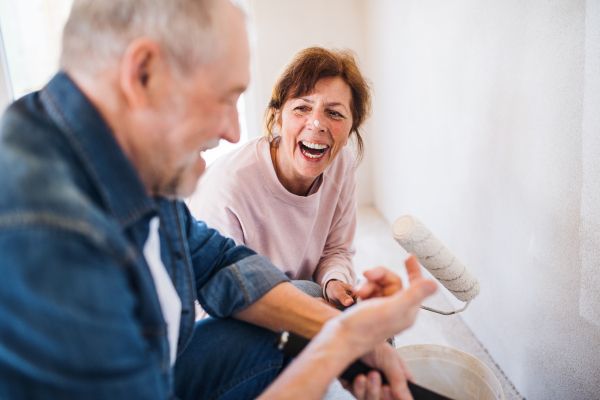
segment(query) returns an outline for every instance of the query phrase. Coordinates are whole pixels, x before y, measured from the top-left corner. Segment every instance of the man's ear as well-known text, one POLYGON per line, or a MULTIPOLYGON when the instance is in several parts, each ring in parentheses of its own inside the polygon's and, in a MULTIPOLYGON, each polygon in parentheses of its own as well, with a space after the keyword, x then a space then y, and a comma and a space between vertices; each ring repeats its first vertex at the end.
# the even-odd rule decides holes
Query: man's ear
POLYGON ((166 67, 160 46, 155 41, 144 38, 138 38, 129 43, 122 57, 119 68, 119 83, 127 104, 131 108, 137 108, 146 106, 152 103, 152 95, 157 82, 162 80, 162 74, 166 72, 166 67))

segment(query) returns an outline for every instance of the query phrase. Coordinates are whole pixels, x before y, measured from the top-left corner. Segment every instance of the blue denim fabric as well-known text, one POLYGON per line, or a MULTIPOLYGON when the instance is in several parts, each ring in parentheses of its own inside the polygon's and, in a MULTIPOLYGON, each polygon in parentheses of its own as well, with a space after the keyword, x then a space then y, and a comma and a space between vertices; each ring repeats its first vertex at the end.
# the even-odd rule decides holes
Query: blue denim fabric
POLYGON ((324 299, 322 287, 316 283, 312 281, 304 280, 293 280, 291 283, 297 288, 301 290, 312 297, 317 298, 322 298, 324 299))
MULTIPOLYGON (((229 349, 198 346, 205 336, 202 324, 195 329, 194 302, 196 298, 212 315, 223 317, 242 310, 275 286, 289 279, 265 258, 221 235, 193 218, 182 202, 148 196, 138 176, 98 112, 66 74, 59 72, 43 90, 26 96, 9 106, 0 124, 0 399, 161 399, 174 397, 174 375, 170 364, 166 328, 152 278, 142 252, 152 216, 159 215, 162 260, 182 301, 182 310, 178 354, 182 355, 191 340, 202 354, 194 354, 200 373, 218 355, 226 365, 229 349)), ((228 334, 243 335, 246 328, 255 333, 258 328, 214 318, 215 328, 206 330, 209 337, 218 329, 226 347, 228 334), (243 332, 229 332, 237 325, 243 332)), ((259 330, 247 344, 249 351, 262 352, 266 331, 259 330)), ((220 387, 209 380, 202 380, 209 393, 217 392, 220 387)), ((264 388, 264 381, 255 385, 264 388)))
POLYGON ((194 337, 183 353, 178 357, 175 369, 175 392, 180 399, 187 400, 203 399, 208 400, 218 399, 223 400, 253 399, 258 396, 269 383, 273 381, 282 368, 284 357, 273 345, 277 335, 262 328, 229 318, 222 320, 210 317, 198 322, 194 337), (210 359, 202 359, 198 354, 210 354, 210 359))

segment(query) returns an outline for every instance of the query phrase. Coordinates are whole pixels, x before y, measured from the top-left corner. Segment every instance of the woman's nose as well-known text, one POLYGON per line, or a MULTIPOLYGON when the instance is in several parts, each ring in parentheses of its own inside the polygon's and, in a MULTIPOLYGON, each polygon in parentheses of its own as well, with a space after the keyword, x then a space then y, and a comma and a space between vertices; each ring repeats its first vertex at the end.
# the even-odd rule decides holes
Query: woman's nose
POLYGON ((312 115, 312 121, 309 122, 316 131, 324 131, 326 127, 326 121, 325 116, 323 112, 318 110, 315 110, 312 115))

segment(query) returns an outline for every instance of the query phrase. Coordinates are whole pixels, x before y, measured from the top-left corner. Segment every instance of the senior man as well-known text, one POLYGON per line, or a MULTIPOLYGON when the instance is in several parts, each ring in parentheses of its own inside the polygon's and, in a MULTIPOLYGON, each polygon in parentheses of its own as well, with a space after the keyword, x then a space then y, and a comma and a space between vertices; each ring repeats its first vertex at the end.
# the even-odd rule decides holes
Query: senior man
POLYGON ((404 292, 397 277, 380 268, 367 273, 369 283, 360 290, 363 297, 389 296, 366 301, 344 315, 300 292, 269 261, 195 220, 179 198, 191 193, 205 167, 201 152, 217 145, 219 138, 234 142, 239 139, 236 101, 249 83, 249 52, 242 14, 226 0, 75 0, 64 33, 60 72, 41 90, 16 101, 3 115, 0 134, 0 399, 213 399, 276 398, 317 399, 352 360, 360 358, 386 374, 391 385, 383 387, 378 373, 358 377, 352 385, 357 398, 410 398, 406 385, 408 373, 392 348, 382 339, 411 325, 421 300, 436 289, 434 283, 422 279, 414 259, 409 264, 414 285, 404 292), (285 360, 272 346, 273 332, 281 327, 314 339, 306 350, 280 375, 285 360), (215 318, 194 323, 194 299, 215 318))

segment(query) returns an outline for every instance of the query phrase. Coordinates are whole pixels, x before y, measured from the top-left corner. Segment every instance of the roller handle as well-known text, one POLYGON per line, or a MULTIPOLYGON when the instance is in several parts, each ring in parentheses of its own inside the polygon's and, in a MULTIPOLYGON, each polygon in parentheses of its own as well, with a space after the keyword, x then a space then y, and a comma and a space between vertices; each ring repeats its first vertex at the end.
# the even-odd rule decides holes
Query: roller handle
MULTIPOLYGON (((274 347, 282 352, 286 356, 290 358, 296 357, 304 348, 308 344, 310 340, 303 337, 292 332, 285 331, 281 328, 279 334, 275 340, 274 347)), ((382 380, 382 384, 390 384, 383 372, 368 366, 358 359, 346 369, 340 377, 346 381, 351 382, 360 374, 366 375, 371 371, 375 370, 380 373, 382 380)), ((414 399, 415 400, 453 400, 408 381, 408 387, 414 399)))
MULTIPOLYGON (((310 340, 291 332, 280 330, 280 333, 275 342, 275 347, 279 350, 286 356, 292 358, 296 357, 304 348, 308 344, 310 340)), ((371 370, 376 370, 368 366, 358 359, 352 364, 342 373, 340 377, 345 380, 351 382, 360 374, 367 375, 371 370)), ((377 370, 381 375, 383 384, 389 384, 383 372, 377 370)))

